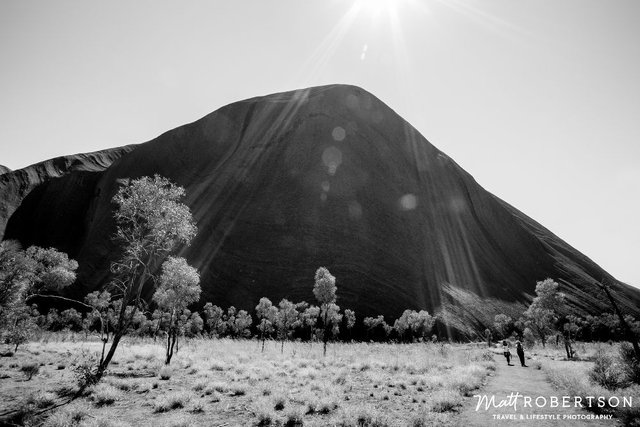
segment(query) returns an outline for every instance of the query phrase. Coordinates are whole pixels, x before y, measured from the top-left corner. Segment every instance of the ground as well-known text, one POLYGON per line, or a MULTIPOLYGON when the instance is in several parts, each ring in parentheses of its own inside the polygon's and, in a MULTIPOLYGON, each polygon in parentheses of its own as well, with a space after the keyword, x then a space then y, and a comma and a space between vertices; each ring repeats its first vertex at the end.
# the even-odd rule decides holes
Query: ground
MULTIPOLYGON (((528 353, 530 367, 508 366, 497 350, 490 351, 482 344, 454 344, 432 343, 397 344, 338 343, 330 344, 327 356, 323 356, 321 344, 285 343, 283 352, 279 342, 268 341, 263 353, 259 341, 197 339, 182 344, 169 367, 164 366, 164 351, 162 343, 149 340, 130 340, 121 346, 107 376, 82 397, 51 411, 45 426, 192 426, 302 425, 307 426, 407 426, 477 426, 509 424, 514 420, 495 420, 493 414, 514 414, 513 408, 476 409, 479 395, 495 395, 497 402, 513 391, 532 396, 562 395, 563 391, 554 389, 547 379, 547 371, 538 369, 547 363, 560 363, 559 352, 528 353)), ((73 367, 94 359, 101 343, 73 335, 64 336, 57 334, 27 345, 11 356, 2 348, 5 357, 0 358, 0 417, 16 416, 16 409, 26 412, 25 423, 34 425, 43 420, 32 415, 54 404, 66 402, 76 388, 77 374, 73 367), (28 379, 29 371, 35 367, 38 372, 28 379)), ((518 425, 566 425, 613 426, 616 422, 555 421, 516 419, 518 425)), ((581 409, 562 410, 543 408, 535 411, 539 414, 591 414, 581 409)), ((528 415, 528 411, 518 408, 517 414, 528 415)))

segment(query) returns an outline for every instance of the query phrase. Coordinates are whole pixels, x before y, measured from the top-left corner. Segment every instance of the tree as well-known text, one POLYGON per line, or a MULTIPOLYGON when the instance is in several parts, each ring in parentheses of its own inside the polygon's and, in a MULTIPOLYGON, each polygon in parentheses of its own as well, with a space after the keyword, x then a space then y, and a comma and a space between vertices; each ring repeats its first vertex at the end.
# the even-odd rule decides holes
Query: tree
POLYGON ((255 309, 259 322, 258 328, 260 332, 260 337, 262 341, 262 352, 264 352, 265 341, 268 334, 272 333, 274 329, 274 325, 278 314, 278 310, 267 297, 262 297, 255 309))
POLYGON ((216 306, 209 302, 204 305, 203 310, 210 336, 219 336, 222 328, 223 318, 224 311, 220 307, 216 306))
POLYGON ((345 326, 347 330, 348 330, 350 334, 352 329, 355 325, 356 320, 355 313, 353 310, 349 309, 345 309, 344 312, 345 326))
POLYGON ((17 346, 26 341, 36 328, 36 324, 28 304, 29 300, 36 297, 53 297, 77 303, 79 302, 55 295, 49 292, 58 292, 75 281, 76 276, 75 272, 78 266, 77 262, 68 258, 67 254, 60 252, 53 248, 44 249, 33 245, 23 252, 19 243, 15 241, 2 241, 0 245, 0 331, 4 331, 5 339, 17 346))
POLYGON ((276 318, 276 326, 278 337, 281 341, 281 353, 283 353, 284 341, 291 338, 295 330, 300 324, 300 315, 296 308, 296 305, 286 299, 282 299, 279 304, 279 309, 276 318))
POLYGON ((237 337, 236 323, 235 322, 236 318, 237 310, 234 306, 230 306, 227 310, 226 314, 223 315, 223 331, 222 333, 232 337, 237 337))
POLYGON ((376 335, 382 335, 385 340, 394 328, 388 325, 384 319, 384 315, 379 315, 376 317, 365 317, 362 322, 367 329, 367 340, 372 338, 376 339, 376 335))
POLYGON ((234 332, 234 336, 240 338, 249 338, 251 334, 250 330, 253 320, 251 316, 247 311, 243 310, 239 310, 235 316, 233 328, 234 332))
POLYGON ((313 331, 317 323, 318 318, 320 313, 320 309, 316 306, 311 305, 305 308, 302 312, 301 321, 302 319, 302 327, 308 330, 309 338, 310 342, 314 341, 313 340, 313 331))
POLYGON ((336 278, 330 273, 328 269, 324 267, 321 267, 316 270, 313 292, 316 299, 320 304, 320 312, 323 323, 323 343, 324 347, 323 354, 326 355, 327 342, 328 342, 330 333, 333 328, 333 323, 335 320, 335 315, 332 319, 333 311, 330 307, 331 304, 335 304, 337 287, 335 286, 336 278))
POLYGON ((409 317, 409 326, 414 336, 417 336, 420 340, 424 340, 425 337, 429 334, 435 323, 435 319, 425 310, 420 310, 419 312, 413 311, 409 317))
POLYGON ((615 312, 618 317, 619 321, 623 328, 625 335, 627 339, 631 344, 635 355, 635 360, 637 364, 640 364, 640 345, 638 340, 638 336, 634 332, 627 322, 621 310, 615 300, 607 283, 603 280, 596 284, 602 289, 610 302, 615 312))
POLYGON ((160 277, 158 288, 153 296, 153 301, 157 303, 159 309, 169 315, 168 331, 165 364, 170 364, 176 342, 180 333, 179 324, 180 316, 182 316, 189 305, 194 303, 199 299, 201 291, 199 274, 196 269, 188 265, 187 261, 183 258, 179 257, 169 257, 162 265, 162 273, 160 277))
POLYGON ((395 320, 393 327, 401 340, 407 340, 407 332, 410 331, 409 318, 413 310, 406 309, 399 318, 395 320))
POLYGON ((435 323, 435 319, 425 310, 418 311, 406 309, 402 314, 394 323, 394 327, 400 339, 413 341, 414 337, 417 337, 422 340, 429 334, 435 323))
POLYGON ((101 358, 96 375, 97 381, 101 378, 113 357, 120 341, 128 329, 136 312, 143 307, 142 292, 143 286, 154 277, 162 258, 168 254, 179 244, 188 245, 198 232, 189 208, 179 201, 185 194, 185 190, 162 176, 156 175, 152 178, 144 177, 132 180, 121 186, 112 200, 117 207, 115 213, 116 231, 114 239, 121 247, 121 257, 111 265, 112 278, 111 285, 114 296, 121 299, 120 309, 116 315, 116 322, 110 348, 105 357, 101 358), (131 305, 133 309, 128 313, 126 307, 131 305))
POLYGON ((513 327, 513 323, 512 318, 504 314, 497 314, 494 318, 494 327, 503 338, 507 338, 510 332, 513 327))
POLYGON ((558 291, 559 285, 551 279, 547 279, 537 283, 535 291, 537 295, 533 300, 530 306, 524 313, 525 323, 538 337, 544 347, 548 337, 553 331, 554 326, 558 318, 558 313, 564 302, 564 295, 558 291))
POLYGON ((343 316, 339 313, 340 311, 340 307, 334 303, 330 303, 325 306, 325 308, 321 309, 321 317, 323 318, 324 326, 322 331, 323 341, 325 344, 324 351, 325 356, 326 354, 326 344, 330 338, 338 336, 340 324, 342 321, 343 316))
POLYGON ((577 316, 571 315, 567 315, 561 322, 560 329, 562 334, 565 347, 566 354, 568 359, 572 359, 574 356, 574 351, 572 345, 576 335, 579 329, 580 320, 577 316))
POLYGON ((486 328, 484 332, 484 338, 486 339, 488 347, 490 347, 492 346, 492 342, 493 336, 490 329, 486 328))
POLYGON ((194 311, 187 318, 183 327, 184 331, 184 335, 191 338, 201 336, 204 326, 204 322, 202 318, 198 312, 194 311))
POLYGON ((111 294, 107 291, 95 291, 86 295, 84 301, 92 309, 86 316, 85 321, 87 325, 86 327, 88 331, 96 322, 99 324, 100 339, 102 343, 102 348, 101 359, 103 359, 106 345, 109 339, 109 335, 112 330, 114 316, 114 312, 111 303, 111 294))
POLYGON ((72 308, 60 312, 60 315, 63 325, 73 331, 78 331, 82 329, 82 315, 76 310, 72 308))

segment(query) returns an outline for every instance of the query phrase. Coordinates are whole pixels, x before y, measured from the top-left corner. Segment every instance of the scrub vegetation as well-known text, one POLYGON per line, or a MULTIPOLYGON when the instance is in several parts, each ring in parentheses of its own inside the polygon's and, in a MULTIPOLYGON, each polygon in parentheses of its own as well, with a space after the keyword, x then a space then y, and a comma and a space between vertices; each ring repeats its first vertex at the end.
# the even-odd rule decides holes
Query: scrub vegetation
POLYGON ((454 425, 457 412, 495 369, 494 356, 476 345, 436 343, 333 343, 323 357, 323 342, 290 342, 282 352, 280 341, 268 339, 263 352, 261 340, 231 339, 187 339, 174 356, 170 367, 165 364, 166 350, 163 344, 148 338, 138 338, 123 342, 100 383, 86 388, 80 397, 54 410, 38 415, 42 410, 67 401, 78 389, 78 373, 75 368, 92 358, 99 358, 101 343, 73 333, 44 333, 37 342, 32 342, 12 355, 0 359, 3 386, 0 392, 1 413, 10 413, 15 422, 30 425, 81 425, 86 426, 167 425, 331 425, 353 426, 366 425, 454 425), (40 366, 40 370, 27 382, 18 362, 40 366))

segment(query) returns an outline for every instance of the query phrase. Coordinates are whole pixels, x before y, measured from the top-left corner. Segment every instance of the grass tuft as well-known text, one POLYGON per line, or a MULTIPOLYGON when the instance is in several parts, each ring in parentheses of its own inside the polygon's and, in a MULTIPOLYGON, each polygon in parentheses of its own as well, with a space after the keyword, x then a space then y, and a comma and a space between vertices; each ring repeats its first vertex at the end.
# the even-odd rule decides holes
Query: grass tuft
POLYGON ((154 413, 160 413, 167 412, 171 410, 180 409, 185 407, 187 403, 191 400, 191 396, 187 393, 183 392, 177 392, 164 396, 159 397, 154 404, 153 409, 154 413))

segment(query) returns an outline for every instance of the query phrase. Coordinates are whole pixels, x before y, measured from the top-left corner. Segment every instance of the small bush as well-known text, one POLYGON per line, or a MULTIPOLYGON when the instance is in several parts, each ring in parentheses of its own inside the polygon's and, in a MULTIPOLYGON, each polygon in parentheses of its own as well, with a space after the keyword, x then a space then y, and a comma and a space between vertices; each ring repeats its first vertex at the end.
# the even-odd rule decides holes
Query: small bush
POLYGON ((86 362, 79 363, 74 366, 73 369, 74 376, 79 387, 82 388, 89 387, 97 383, 97 378, 90 363, 85 361, 86 362))
POLYGON ((210 369, 214 371, 224 371, 228 368, 225 364, 217 362, 215 362, 211 365, 210 369))
POLYGON ((113 386, 109 384, 99 384, 93 389, 92 394, 92 398, 94 402, 97 406, 105 406, 110 405, 120 398, 120 393, 118 389, 113 386))
POLYGON ((153 408, 155 413, 165 412, 176 409, 184 408, 191 398, 187 393, 182 392, 178 392, 165 396, 159 397, 156 401, 153 408))
POLYGON ((23 364, 20 368, 20 371, 26 376, 27 380, 27 381, 31 380, 33 376, 38 374, 39 372, 40 367, 38 363, 32 362, 31 363, 27 363, 23 364))
POLYGON ((277 425, 276 420, 277 416, 273 413, 271 408, 269 404, 263 401, 256 402, 253 410, 256 417, 256 421, 254 425, 260 427, 265 427, 277 425))
POLYGON ((27 403, 33 405, 37 408, 45 408, 54 404, 56 400, 56 395, 49 392, 40 391, 33 394, 28 398, 27 403))
POLYGON ((122 391, 127 392, 134 390, 139 386, 136 383, 132 382, 122 379, 117 379, 113 378, 108 380, 107 383, 112 386, 122 391))
POLYGON ((593 368, 589 373, 589 378, 594 382, 609 390, 614 390, 624 386, 626 380, 624 371, 620 363, 607 355, 603 351, 599 351, 596 355, 593 368))
POLYGON ((204 379, 198 381, 194 384, 193 389, 194 391, 198 392, 202 391, 206 389, 208 384, 208 381, 204 379))
POLYGON ((197 400, 193 402, 189 409, 190 412, 195 413, 203 413, 204 411, 204 404, 201 400, 197 400))
POLYGON ((159 376, 161 380, 168 380, 171 378, 172 374, 172 369, 168 366, 166 365, 159 369, 158 376, 159 376))
POLYGON ((304 425, 303 420, 303 418, 301 414, 297 412, 293 412, 288 414, 287 413, 286 419, 284 425, 286 427, 301 427, 304 425))
POLYGON ((627 381, 637 384, 640 384, 640 362, 636 357, 633 347, 630 343, 626 342, 621 343, 619 353, 622 364, 622 370, 624 374, 627 381))
POLYGON ((242 396, 246 394, 246 390, 244 387, 240 386, 235 386, 230 390, 231 396, 242 396))
POLYGON ((71 409, 61 410, 56 412, 49 417, 43 425, 43 427, 66 427, 75 426, 79 424, 88 414, 84 410, 80 408, 71 409))
POLYGON ((274 405, 274 409, 277 411, 283 410, 285 406, 285 400, 283 397, 279 397, 275 399, 274 405))
POLYGON ((440 413, 453 411, 458 406, 461 404, 461 398, 459 394, 452 390, 441 390, 433 395, 431 399, 430 406, 431 411, 440 413))

